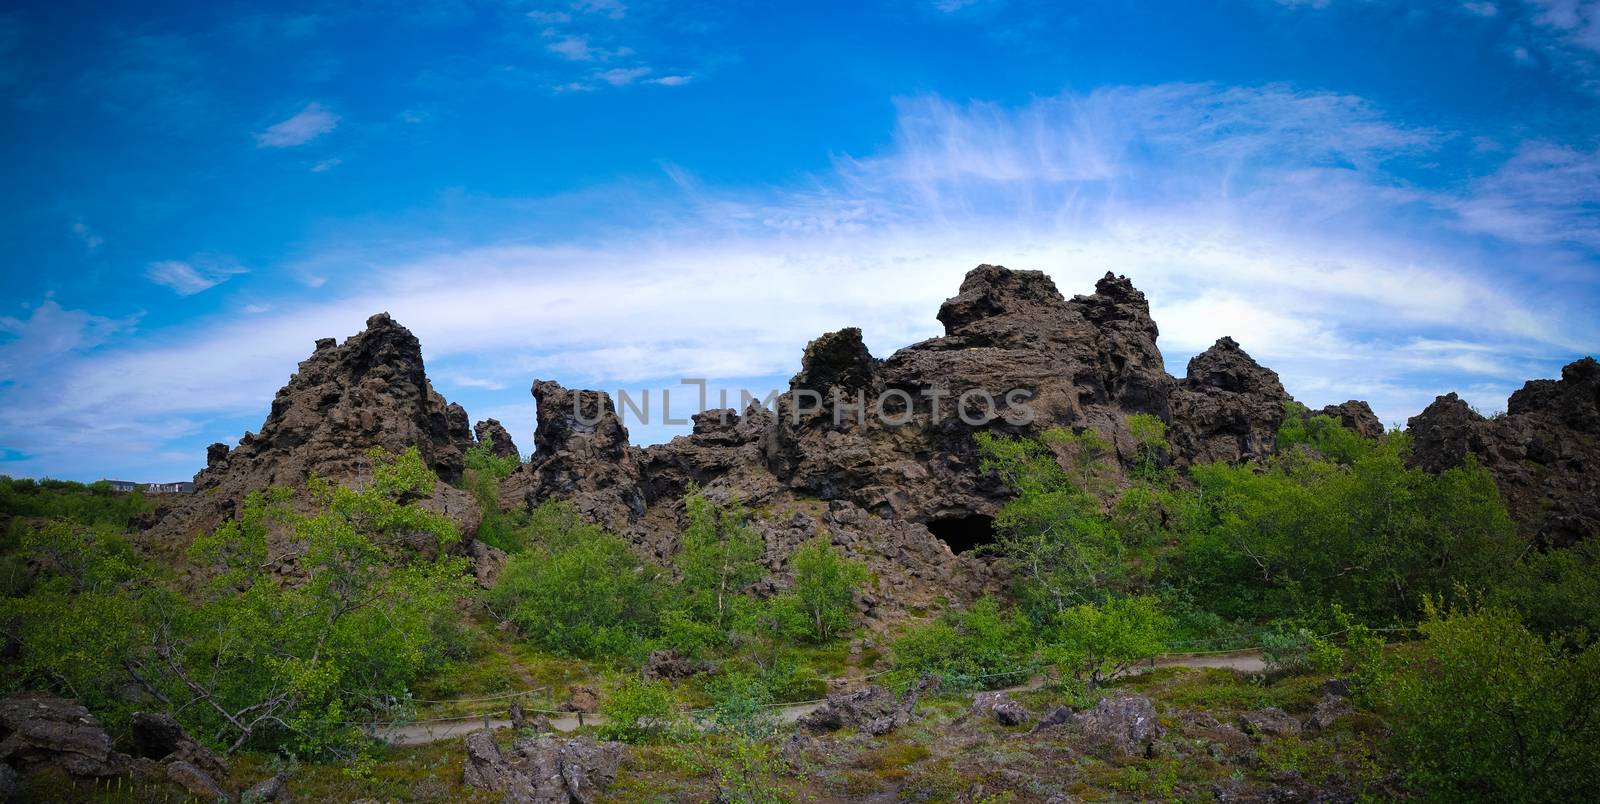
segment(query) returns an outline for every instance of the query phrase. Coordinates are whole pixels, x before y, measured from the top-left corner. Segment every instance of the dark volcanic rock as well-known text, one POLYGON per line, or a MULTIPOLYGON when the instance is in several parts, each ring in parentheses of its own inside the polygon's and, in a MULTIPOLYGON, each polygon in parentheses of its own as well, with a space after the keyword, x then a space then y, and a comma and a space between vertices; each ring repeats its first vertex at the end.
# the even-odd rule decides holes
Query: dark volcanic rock
POLYGON ((1379 439, 1385 434, 1384 425, 1366 402, 1358 400, 1351 400, 1337 405, 1329 405, 1317 412, 1321 415, 1328 416, 1337 420, 1345 427, 1368 439, 1379 439))
POLYGON ((176 760, 166 763, 166 773, 169 779, 183 787, 193 796, 202 801, 227 801, 229 797, 212 776, 194 764, 183 760, 176 760))
POLYGON ((1285 416, 1284 404, 1292 399, 1284 389, 1276 373, 1259 365, 1232 338, 1224 337, 1189 362, 1186 377, 1171 396, 1171 424, 1169 435, 1175 457, 1182 464, 1222 461, 1233 462, 1266 456, 1275 449, 1276 434, 1285 416))
POLYGON ((1407 423, 1413 444, 1412 461, 1417 466, 1436 472, 1463 464, 1470 455, 1489 472, 1523 534, 1550 546, 1564 546, 1600 535, 1600 362, 1589 356, 1563 367, 1561 380, 1531 380, 1511 396, 1505 416, 1484 419, 1453 393, 1440 397, 1407 423))
POLYGON ((628 434, 608 394, 604 392, 566 389, 556 382, 535 380, 531 390, 537 404, 536 415, 535 451, 530 460, 509 477, 503 487, 502 498, 509 504, 533 507, 548 498, 564 499, 592 520, 620 533, 645 514, 645 503, 641 480, 641 453, 628 443, 628 434))
POLYGON ((39 694, 21 694, 0 701, 0 762, 24 769, 39 766, 57 767, 69 775, 77 777, 97 777, 115 775, 127 769, 130 758, 114 751, 111 738, 98 720, 76 701, 39 694))
POLYGON ((741 416, 724 407, 694 415, 693 433, 643 449, 632 448, 609 395, 539 381, 532 387, 538 406, 535 455, 502 486, 503 505, 532 506, 551 498, 566 500, 595 522, 627 535, 658 560, 672 556, 683 524, 681 498, 692 483, 716 500, 736 499, 765 512, 758 524, 767 540, 769 566, 781 571, 781 559, 796 545, 823 532, 851 556, 867 561, 881 579, 874 593, 861 599, 865 611, 922 604, 937 594, 974 595, 994 579, 988 562, 947 548, 925 525, 991 516, 1010 495, 996 477, 980 472, 975 433, 1036 434, 1048 428, 1094 429, 1110 446, 1114 465, 1130 467, 1136 456, 1126 419, 1137 412, 1160 416, 1191 437, 1174 442, 1177 457, 1244 459, 1270 451, 1286 395, 1272 373, 1261 368, 1228 341, 1195 360, 1185 420, 1170 403, 1179 385, 1165 372, 1147 300, 1126 278, 1106 274, 1091 294, 1066 299, 1045 274, 985 265, 972 270, 938 313, 946 334, 900 350, 881 362, 869 353, 857 328, 825 334, 808 344, 788 390, 769 408, 750 400, 741 416))
POLYGON ((398 453, 413 447, 442 480, 429 506, 452 518, 469 536, 476 528, 479 510, 469 494, 445 485, 462 477, 464 452, 473 442, 466 414, 460 406, 445 401, 426 378, 420 344, 414 335, 383 312, 368 319, 366 329, 337 345, 332 338, 317 340, 315 351, 279 391, 259 432, 245 434, 236 449, 208 448, 208 467, 195 476, 196 491, 156 524, 152 536, 183 542, 199 531, 212 529, 232 515, 247 494, 275 485, 298 487, 313 474, 337 482, 359 482, 371 476, 369 450, 375 447, 398 453))
POLYGON ((1283 710, 1275 707, 1268 708, 1241 714, 1238 720, 1239 726, 1245 733, 1253 736, 1278 737, 1300 735, 1302 728, 1301 723, 1283 710))
POLYGON ((190 738, 176 720, 170 714, 137 712, 130 717, 130 736, 137 756, 169 762, 185 762, 204 772, 207 778, 225 780, 231 775, 231 768, 227 762, 209 749, 190 738))
POLYGON ((465 739, 466 757, 463 774, 464 785, 504 793, 506 801, 518 804, 585 804, 592 801, 615 780, 623 755, 623 745, 613 742, 599 743, 587 737, 564 739, 546 735, 516 738, 510 752, 502 752, 489 731, 478 731, 465 739))
POLYGON ((1151 700, 1142 696, 1126 696, 1101 699, 1092 709, 1076 715, 1074 721, 1090 741, 1105 745, 1124 756, 1148 757, 1152 755, 1154 742, 1162 736, 1165 730, 1160 724, 1151 700))
POLYGON ((906 725, 915 714, 917 704, 922 696, 937 692, 940 680, 935 676, 923 676, 897 699, 892 691, 877 685, 830 694, 824 705, 795 721, 800 729, 816 733, 837 731, 844 728, 854 728, 869 736, 881 736, 906 725))
POLYGON ((474 426, 474 433, 478 444, 489 444, 491 454, 500 457, 520 457, 517 447, 510 434, 497 419, 490 418, 479 422, 474 426))
POLYGON ((991 717, 1002 726, 1017 726, 1026 723, 1030 716, 1025 708, 1003 691, 978 693, 975 697, 970 710, 973 714, 991 717))

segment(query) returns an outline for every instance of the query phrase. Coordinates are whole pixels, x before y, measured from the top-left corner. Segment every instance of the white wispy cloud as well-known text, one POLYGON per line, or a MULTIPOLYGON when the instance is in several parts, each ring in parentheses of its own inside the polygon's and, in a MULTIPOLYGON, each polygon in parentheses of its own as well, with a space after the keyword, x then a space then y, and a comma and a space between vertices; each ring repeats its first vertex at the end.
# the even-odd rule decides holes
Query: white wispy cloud
POLYGON ((271 126, 255 135, 258 147, 282 148, 304 145, 334 130, 340 121, 339 116, 318 103, 312 101, 296 114, 271 126))
POLYGON ((87 251, 92 252, 98 249, 105 242, 103 237, 94 232, 83 220, 77 220, 71 226, 71 230, 87 251))
MULTIPOLYGON (((60 362, 0 392, 0 441, 60 466, 81 466, 89 453, 66 429, 114 420, 131 430, 97 433, 97 454, 150 451, 152 434, 192 433, 229 441, 237 432, 204 430, 209 419, 257 416, 317 337, 351 335, 371 313, 386 309, 421 338, 431 372, 443 393, 480 400, 485 410, 529 410, 525 388, 534 375, 592 387, 702 377, 725 379, 787 377, 809 338, 845 326, 862 326, 876 355, 939 333, 934 313, 973 265, 988 262, 1048 271, 1065 294, 1086 293, 1106 270, 1129 275, 1149 296, 1171 372, 1221 335, 1232 335, 1310 404, 1367 396, 1386 422, 1402 421, 1455 384, 1485 411, 1504 407, 1503 393, 1600 344, 1600 327, 1570 285, 1543 273, 1551 254, 1600 247, 1568 233, 1587 203, 1585 152, 1525 146, 1478 184, 1425 192, 1400 179, 1390 163, 1416 164, 1453 135, 1397 124, 1360 98, 1274 86, 1244 88, 1174 84, 1069 94, 1013 107, 921 97, 902 100, 890 146, 877 154, 838 158, 833 170, 781 188, 716 189, 675 168, 659 185, 598 191, 575 199, 515 200, 516 218, 574 221, 561 236, 536 238, 515 227, 480 233, 477 242, 447 247, 425 234, 378 233, 313 249, 288 271, 304 278, 344 270, 336 292, 303 293, 249 319, 223 319, 60 362), (586 223, 574 210, 596 208, 605 219, 586 223)), ((673 434, 660 428, 634 432, 645 442, 673 434)), ((528 422, 507 421, 521 435, 528 422)))
POLYGON ((248 273, 247 269, 228 260, 211 257, 203 257, 191 261, 165 260, 150 263, 145 271, 146 278, 155 283, 169 288, 181 296, 194 295, 224 282, 236 274, 248 273))
POLYGON ((616 68, 600 72, 595 77, 613 86, 623 86, 633 83, 651 72, 650 67, 635 67, 631 68, 616 68))
POLYGON ((595 51, 591 48, 587 37, 575 35, 561 35, 553 30, 547 30, 544 35, 553 39, 545 45, 546 50, 570 60, 579 61, 586 61, 593 60, 596 56, 595 51))

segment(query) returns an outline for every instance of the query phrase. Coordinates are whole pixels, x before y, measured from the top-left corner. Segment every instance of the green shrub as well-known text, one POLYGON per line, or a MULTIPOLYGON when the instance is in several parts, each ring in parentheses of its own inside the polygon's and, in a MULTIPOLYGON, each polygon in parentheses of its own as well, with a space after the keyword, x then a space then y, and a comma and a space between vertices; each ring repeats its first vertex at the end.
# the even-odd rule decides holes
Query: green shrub
POLYGON ((671 734, 680 720, 670 688, 661 682, 633 677, 623 682, 601 700, 599 712, 605 719, 598 728, 602 738, 632 743, 650 742, 671 734))
POLYGON ((902 681, 929 673, 941 675, 949 686, 1003 687, 1025 677, 1034 664, 1032 660, 1034 642, 1028 623, 1001 608, 993 597, 983 597, 964 610, 950 609, 934 622, 910 628, 893 642, 891 650, 893 665, 902 681))
POLYGON ((1600 784, 1600 673, 1600 644, 1582 648, 1533 635, 1514 612, 1493 608, 1444 608, 1430 599, 1421 628, 1425 641, 1413 651, 1400 651, 1378 693, 1393 729, 1396 747, 1405 764, 1407 781, 1427 799, 1444 801, 1565 801, 1600 784))
POLYGON ((996 473, 1016 495, 995 514, 996 550, 1018 584, 1015 591, 1022 606, 1037 620, 1047 620, 1053 612, 1100 597, 1107 589, 1118 588, 1126 569, 1121 538, 1101 511, 1101 501, 1075 483, 1048 445, 1073 439, 1071 433, 1049 431, 1043 440, 1008 438, 980 432, 976 437, 983 471, 996 473))
POLYGON ((1512 608, 1520 612, 1530 627, 1546 635, 1584 631, 1590 636, 1600 637, 1600 539, 1591 539, 1563 549, 1529 550, 1503 581, 1491 590, 1491 599, 1499 605, 1512 608))
POLYGON ((1488 587, 1514 564, 1521 547, 1492 480, 1479 467, 1469 466, 1434 474, 1405 466, 1403 437, 1391 436, 1348 467, 1295 452, 1277 457, 1266 468, 1213 464, 1194 467, 1190 472, 1205 501, 1205 524, 1183 536, 1181 546, 1166 564, 1172 582, 1186 587, 1207 607, 1229 618, 1277 618, 1335 601, 1363 619, 1413 618, 1423 595, 1447 592, 1456 582, 1488 587))
POLYGON ((1101 604, 1082 604, 1057 612, 1041 635, 1044 658, 1064 672, 1093 688, 1121 674, 1140 661, 1154 657, 1163 650, 1173 627, 1173 620, 1161 611, 1154 597, 1112 598, 1101 604))
POLYGON ((868 577, 868 570, 861 563, 845 558, 826 537, 819 537, 798 548, 789 558, 789 566, 795 580, 790 590, 772 601, 771 605, 778 610, 778 617, 789 623, 792 635, 804 641, 818 645, 838 638, 854 628, 857 616, 855 597, 868 577), (781 610, 789 607, 794 612, 786 615, 781 610))
POLYGON ((725 633, 730 622, 735 601, 767 573, 762 562, 765 552, 765 544, 760 534, 747 523, 748 512, 735 501, 722 505, 713 504, 697 487, 691 487, 685 499, 688 523, 675 561, 680 575, 679 596, 690 614, 700 622, 713 626, 719 632, 725 633))
POLYGON ((1302 445, 1310 447, 1329 460, 1348 465, 1372 452, 1377 446, 1377 442, 1366 438, 1343 426, 1339 420, 1327 415, 1312 415, 1304 405, 1292 401, 1285 404, 1285 418, 1276 436, 1277 450, 1287 451, 1302 445))
POLYGON ((510 557, 497 583, 488 596, 492 608, 517 626, 521 634, 548 651, 579 658, 636 660, 642 657, 646 641, 660 632, 660 606, 665 592, 659 570, 638 558, 625 540, 587 523, 567 507, 548 502, 535 515, 527 550, 510 557))
POLYGON ((1314 671, 1325 672, 1334 672, 1344 665, 1345 659, 1344 651, 1334 642, 1312 633, 1308 628, 1288 628, 1263 633, 1260 640, 1264 663, 1269 671, 1290 674, 1295 674, 1314 671))

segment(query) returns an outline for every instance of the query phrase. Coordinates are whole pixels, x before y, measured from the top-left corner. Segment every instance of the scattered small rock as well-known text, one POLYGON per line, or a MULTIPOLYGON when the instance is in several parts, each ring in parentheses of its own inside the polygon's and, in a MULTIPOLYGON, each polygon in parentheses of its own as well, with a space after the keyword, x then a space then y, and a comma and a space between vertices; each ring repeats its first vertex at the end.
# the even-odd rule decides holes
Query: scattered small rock
POLYGON ((1239 716, 1239 726, 1245 733, 1259 737, 1276 737, 1297 735, 1301 733, 1301 723, 1280 708, 1269 707, 1255 712, 1245 713, 1239 716))
POLYGON ((1035 733, 1047 728, 1072 723, 1074 716, 1074 712, 1070 707, 1063 705, 1058 705, 1044 715, 1031 731, 1035 733))
POLYGON ((991 716, 1001 725, 1010 727, 1025 724, 1030 716, 1025 708, 1002 691, 981 693, 974 697, 971 713, 991 716))
POLYGON ((1332 694, 1326 694, 1317 705, 1312 714, 1308 717, 1305 725, 1309 728, 1322 731, 1332 725, 1337 719, 1353 713, 1353 708, 1346 698, 1332 694))

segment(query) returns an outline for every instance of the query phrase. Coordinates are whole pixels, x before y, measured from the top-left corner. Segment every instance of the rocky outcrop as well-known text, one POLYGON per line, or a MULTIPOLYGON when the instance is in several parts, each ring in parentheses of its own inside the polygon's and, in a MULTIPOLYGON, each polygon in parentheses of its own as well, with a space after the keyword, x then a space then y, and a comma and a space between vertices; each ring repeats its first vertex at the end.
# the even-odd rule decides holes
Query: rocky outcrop
POLYGON ((502 500, 511 505, 534 507, 545 499, 563 499, 594 522, 623 533, 646 512, 639 451, 628 443, 628 434, 609 395, 603 392, 567 389, 554 381, 534 380, 531 391, 536 403, 535 450, 531 459, 512 474, 503 487, 502 500))
POLYGON ((273 486, 299 487, 313 474, 339 483, 358 482, 371 476, 370 449, 381 448, 395 453, 414 447, 441 480, 430 506, 453 519, 468 535, 477 528, 478 508, 469 495, 446 484, 461 479, 465 451, 473 442, 466 411, 437 394, 427 379, 418 338, 383 312, 368 319, 365 330, 340 343, 329 337, 317 341, 313 352, 279 391, 260 430, 244 435, 235 449, 216 443, 209 448, 207 467, 195 476, 196 493, 183 499, 154 526, 153 537, 184 542, 196 532, 212 529, 233 515, 247 494, 273 486))
POLYGON ((1510 397, 1506 415, 1485 419, 1453 393, 1440 397, 1408 422, 1413 464, 1435 472, 1462 465, 1470 458, 1489 472, 1523 534, 1548 546, 1564 546, 1600 535, 1600 363, 1590 356, 1563 367, 1560 380, 1531 380, 1510 397))
MULTIPOLYGON (((209 749, 190 738, 174 717, 164 713, 135 712, 131 717, 129 728, 134 751, 137 756, 169 763, 182 762, 201 772, 206 778, 225 780, 231 776, 231 768, 226 761, 209 749)), ((196 774, 185 771, 186 778, 194 778, 196 774)))
POLYGON ((489 418, 474 425, 473 432, 479 445, 488 444, 490 453, 498 457, 509 457, 520 458, 520 454, 509 432, 497 419, 489 418))
POLYGON ((1383 424, 1365 401, 1351 400, 1340 404, 1326 406, 1316 413, 1338 420, 1342 426, 1368 439, 1377 439, 1382 437, 1386 432, 1383 424))
POLYGON ((1176 461, 1248 459, 1269 453, 1288 398, 1275 374, 1259 366, 1229 338, 1191 362, 1189 377, 1180 384, 1165 372, 1147 299, 1124 277, 1104 275, 1092 294, 1066 298, 1043 273, 986 265, 973 269, 937 315, 946 333, 878 359, 870 353, 858 328, 824 334, 807 345, 787 393, 768 406, 743 399, 744 412, 721 408, 694 415, 692 433, 643 449, 633 448, 611 398, 603 392, 566 389, 555 382, 536 381, 531 389, 538 405, 534 457, 506 481, 500 498, 507 506, 532 506, 551 498, 566 500, 598 524, 629 535, 645 552, 666 560, 683 523, 682 496, 692 483, 716 500, 736 499, 763 512, 757 524, 767 538, 769 563, 781 573, 783 555, 803 541, 825 533, 841 550, 872 565, 880 583, 860 601, 867 612, 925 604, 937 595, 974 595, 992 581, 989 564, 934 536, 952 523, 981 525, 1010 495, 997 478, 980 470, 975 433, 1029 434, 1056 427, 1099 432, 1118 467, 1131 467, 1137 455, 1127 419, 1138 412, 1170 420, 1176 461))
POLYGON ((40 694, 23 694, 0 700, 0 762, 24 770, 40 766, 56 767, 72 777, 102 777, 115 775, 128 770, 131 758, 115 751, 110 737, 100 722, 76 701, 40 694))
POLYGON ((623 755, 623 745, 613 742, 598 742, 586 737, 563 739, 546 735, 517 737, 509 752, 502 752, 490 730, 473 732, 465 740, 466 754, 462 782, 469 787, 503 793, 506 801, 515 804, 586 804, 593 801, 615 780, 623 755))
POLYGON ((860 689, 831 693, 821 707, 800 717, 796 722, 800 730, 815 733, 827 733, 850 727, 870 736, 881 736, 904 726, 915 716, 916 706, 922 696, 937 693, 940 679, 936 676, 923 676, 898 697, 891 691, 875 684, 860 689))
POLYGON ((1301 722, 1280 708, 1269 707, 1263 709, 1241 714, 1238 719, 1239 728, 1245 733, 1257 737, 1271 737, 1298 736, 1302 730, 1301 722))
POLYGON ((1286 402, 1292 401, 1275 372, 1258 365, 1231 337, 1222 337, 1211 347, 1189 361, 1186 376, 1171 395, 1171 424, 1168 437, 1174 458, 1180 465, 1221 461, 1237 462, 1270 454, 1275 448, 1276 434, 1284 419, 1286 402))

